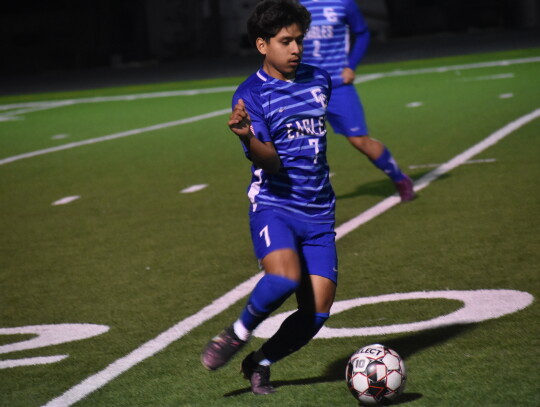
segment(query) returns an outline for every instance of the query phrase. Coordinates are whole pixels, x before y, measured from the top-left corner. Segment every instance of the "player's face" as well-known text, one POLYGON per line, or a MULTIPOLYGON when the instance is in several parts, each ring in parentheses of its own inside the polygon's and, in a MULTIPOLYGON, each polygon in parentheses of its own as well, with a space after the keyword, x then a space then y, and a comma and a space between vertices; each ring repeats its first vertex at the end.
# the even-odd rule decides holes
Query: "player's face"
POLYGON ((294 78, 296 70, 300 62, 302 56, 304 35, 297 23, 283 28, 267 42, 260 38, 257 39, 257 48, 265 57, 263 67, 266 73, 275 78, 282 80, 286 80, 294 78))

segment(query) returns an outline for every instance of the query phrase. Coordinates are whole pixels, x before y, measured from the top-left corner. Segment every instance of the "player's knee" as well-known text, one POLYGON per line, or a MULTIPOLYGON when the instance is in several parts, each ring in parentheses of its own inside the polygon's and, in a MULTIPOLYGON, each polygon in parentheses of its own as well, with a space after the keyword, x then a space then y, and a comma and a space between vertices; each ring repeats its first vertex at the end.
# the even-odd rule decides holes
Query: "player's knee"
POLYGON ((299 283, 301 279, 301 267, 298 255, 293 249, 281 249, 280 250, 276 250, 268 254, 261 262, 261 264, 265 273, 285 278, 299 283))
POLYGON ((363 135, 365 136, 357 136, 347 137, 347 139, 353 146, 362 151, 367 148, 367 147, 370 143, 371 138, 367 135, 363 135))

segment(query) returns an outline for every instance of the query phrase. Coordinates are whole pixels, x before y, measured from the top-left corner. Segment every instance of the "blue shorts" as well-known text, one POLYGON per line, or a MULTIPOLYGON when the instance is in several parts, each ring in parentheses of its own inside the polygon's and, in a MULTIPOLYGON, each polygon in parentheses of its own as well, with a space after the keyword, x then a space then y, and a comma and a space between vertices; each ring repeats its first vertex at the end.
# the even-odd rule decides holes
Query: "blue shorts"
POLYGON ((308 274, 325 277, 337 284, 337 256, 334 227, 334 223, 314 223, 302 221, 273 209, 261 209, 256 212, 250 212, 250 227, 252 239, 256 256, 260 260, 273 251, 287 248, 295 250, 299 255, 302 267, 302 271, 308 274))
POLYGON ((327 112, 327 118, 335 133, 341 134, 348 137, 369 135, 363 107, 358 94, 354 85, 343 85, 333 89, 327 112))

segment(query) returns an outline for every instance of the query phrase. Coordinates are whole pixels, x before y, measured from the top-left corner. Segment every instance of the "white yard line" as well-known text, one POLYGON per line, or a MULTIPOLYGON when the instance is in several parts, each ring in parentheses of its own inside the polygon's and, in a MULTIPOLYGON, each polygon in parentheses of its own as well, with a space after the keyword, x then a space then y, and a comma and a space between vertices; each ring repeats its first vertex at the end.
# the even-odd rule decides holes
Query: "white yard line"
MULTIPOLYGON (((213 88, 177 91, 169 91, 138 94, 86 98, 52 101, 43 101, 23 103, 0 105, 0 110, 21 109, 10 112, 6 112, 1 115, 5 120, 15 119, 18 114, 29 113, 41 110, 49 109, 83 103, 97 103, 115 101, 134 101, 132 100, 181 96, 187 96, 235 91, 236 87, 231 86, 213 88)), ((183 124, 221 115, 229 112, 231 109, 224 109, 219 111, 176 121, 150 126, 145 128, 132 130, 101 137, 81 141, 0 159, 0 166, 16 161, 87 145, 142 133, 183 124)), ((448 66, 409 70, 398 70, 389 72, 360 75, 354 83, 361 83, 386 77, 416 75, 430 73, 440 73, 470 69, 515 65, 515 64, 536 63, 540 62, 540 57, 525 58, 495 61, 480 63, 448 66)))
MULTIPOLYGON (((43 101, 16 103, 0 105, 0 111, 5 110, 31 108, 28 110, 19 110, 12 112, 5 113, 2 115, 14 115, 58 107, 69 106, 77 104, 110 102, 119 101, 131 101, 143 99, 185 96, 193 96, 197 95, 229 92, 233 92, 237 86, 224 86, 212 88, 174 91, 167 91, 146 93, 111 96, 93 97, 51 101, 43 101)), ((417 75, 421 74, 436 73, 443 73, 453 71, 458 71, 472 69, 507 66, 519 64, 534 63, 540 62, 540 57, 524 58, 494 61, 479 63, 447 66, 408 70, 397 70, 388 72, 359 75, 354 83, 361 83, 388 77, 417 75)))
MULTIPOLYGON (((483 159, 469 160, 463 163, 465 166, 465 164, 469 165, 476 164, 491 163, 496 162, 496 158, 489 158, 487 159, 483 159)), ((432 163, 434 164, 429 164, 409 165, 408 168, 411 169, 432 168, 433 168, 437 167, 441 165, 440 163, 432 163)))
MULTIPOLYGON (((540 108, 508 124, 472 147, 425 175, 414 183, 417 192, 423 189, 440 176, 463 164, 479 153, 490 147, 519 128, 540 116, 540 108)), ((343 224, 336 228, 337 238, 338 239, 349 233, 353 230, 377 216, 383 213, 400 202, 399 196, 396 194, 387 198, 358 216, 343 224)))
MULTIPOLYGON (((231 86, 213 88, 177 91, 170 91, 125 95, 86 98, 51 101, 43 101, 0 105, 0 111, 4 110, 19 109, 14 111, 2 113, 2 117, 6 120, 15 119, 17 115, 32 112, 83 103, 97 103, 115 101, 134 101, 132 100, 181 96, 187 96, 235 91, 236 87, 231 86)), ((165 128, 206 119, 228 113, 231 109, 225 109, 214 112, 176 121, 159 124, 139 129, 135 129, 106 136, 76 142, 0 159, 0 165, 4 165, 15 161, 83 146, 165 128)), ((516 59, 495 61, 480 63, 448 66, 409 70, 398 70, 389 72, 360 75, 354 83, 361 83, 386 77, 416 75, 430 73, 442 73, 452 71, 514 65, 515 64, 536 63, 540 62, 540 57, 532 57, 516 59)))
POLYGON ((540 62, 540 57, 530 57, 528 58, 524 58, 486 62, 469 64, 445 66, 441 67, 425 68, 410 70, 399 70, 383 73, 377 73, 361 75, 353 82, 358 83, 362 83, 377 79, 388 77, 406 76, 433 73, 444 73, 454 71, 459 71, 471 69, 475 69, 506 66, 529 63, 536 63, 540 62))
MULTIPOLYGON (((39 110, 57 107, 66 106, 77 104, 96 103, 120 101, 131 101, 145 99, 185 96, 192 96, 206 94, 229 92, 233 92, 238 86, 225 86, 221 87, 200 89, 189 90, 156 92, 136 94, 82 98, 53 101, 44 101, 17 103, 12 104, 0 105, 0 110, 8 110, 22 108, 35 108, 39 110)), ((26 111, 20 111, 20 113, 26 113, 26 111)))
POLYGON ((174 121, 159 124, 137 129, 130 130, 100 137, 80 141, 40 150, 0 159, 0 165, 4 165, 16 161, 65 150, 83 146, 112 140, 143 133, 153 131, 199 121, 210 118, 219 116, 230 113, 231 110, 229 108, 174 121))
MULTIPOLYGON (((60 396, 47 403, 44 407, 69 407, 105 385, 136 365, 159 352, 188 333, 228 308, 249 294, 263 273, 258 273, 191 316, 186 318, 151 340, 145 343, 127 355, 117 360, 101 371, 89 377, 73 387, 60 396)), ((415 182, 415 190, 418 191, 425 188, 432 182, 442 175, 450 171, 496 143, 516 130, 540 116, 540 108, 506 125, 475 145, 434 170, 415 182)), ((365 223, 386 211, 401 201, 396 193, 361 214, 336 228, 337 240, 343 237, 365 223)))
POLYGON ((65 197, 53 202, 51 205, 56 206, 65 205, 70 203, 81 198, 80 196, 67 196, 69 197, 65 197))
POLYGON ((475 77, 463 78, 459 78, 456 80, 464 82, 479 81, 497 80, 504 79, 512 79, 516 76, 515 75, 514 73, 503 73, 505 74, 490 75, 475 77))
POLYGON ((197 184, 183 189, 179 192, 185 194, 197 192, 202 190, 208 187, 208 184, 197 184))

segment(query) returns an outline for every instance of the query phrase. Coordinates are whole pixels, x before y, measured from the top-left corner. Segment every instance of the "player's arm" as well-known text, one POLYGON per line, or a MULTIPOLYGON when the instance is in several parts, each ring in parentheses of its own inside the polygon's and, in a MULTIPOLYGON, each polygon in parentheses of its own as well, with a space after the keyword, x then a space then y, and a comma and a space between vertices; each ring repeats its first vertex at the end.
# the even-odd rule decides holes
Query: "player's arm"
POLYGON ((260 168, 269 173, 277 173, 281 166, 281 162, 272 142, 263 142, 256 138, 251 128, 251 120, 246 108, 243 100, 239 99, 238 103, 235 105, 228 122, 229 127, 240 139, 246 148, 250 158, 255 165, 260 168))
POLYGON ((370 39, 370 33, 359 8, 354 1, 348 1, 346 5, 346 17, 350 32, 354 37, 354 42, 350 48, 348 66, 341 72, 345 83, 351 83, 354 81, 355 75, 354 71, 363 57, 367 49, 370 39))

